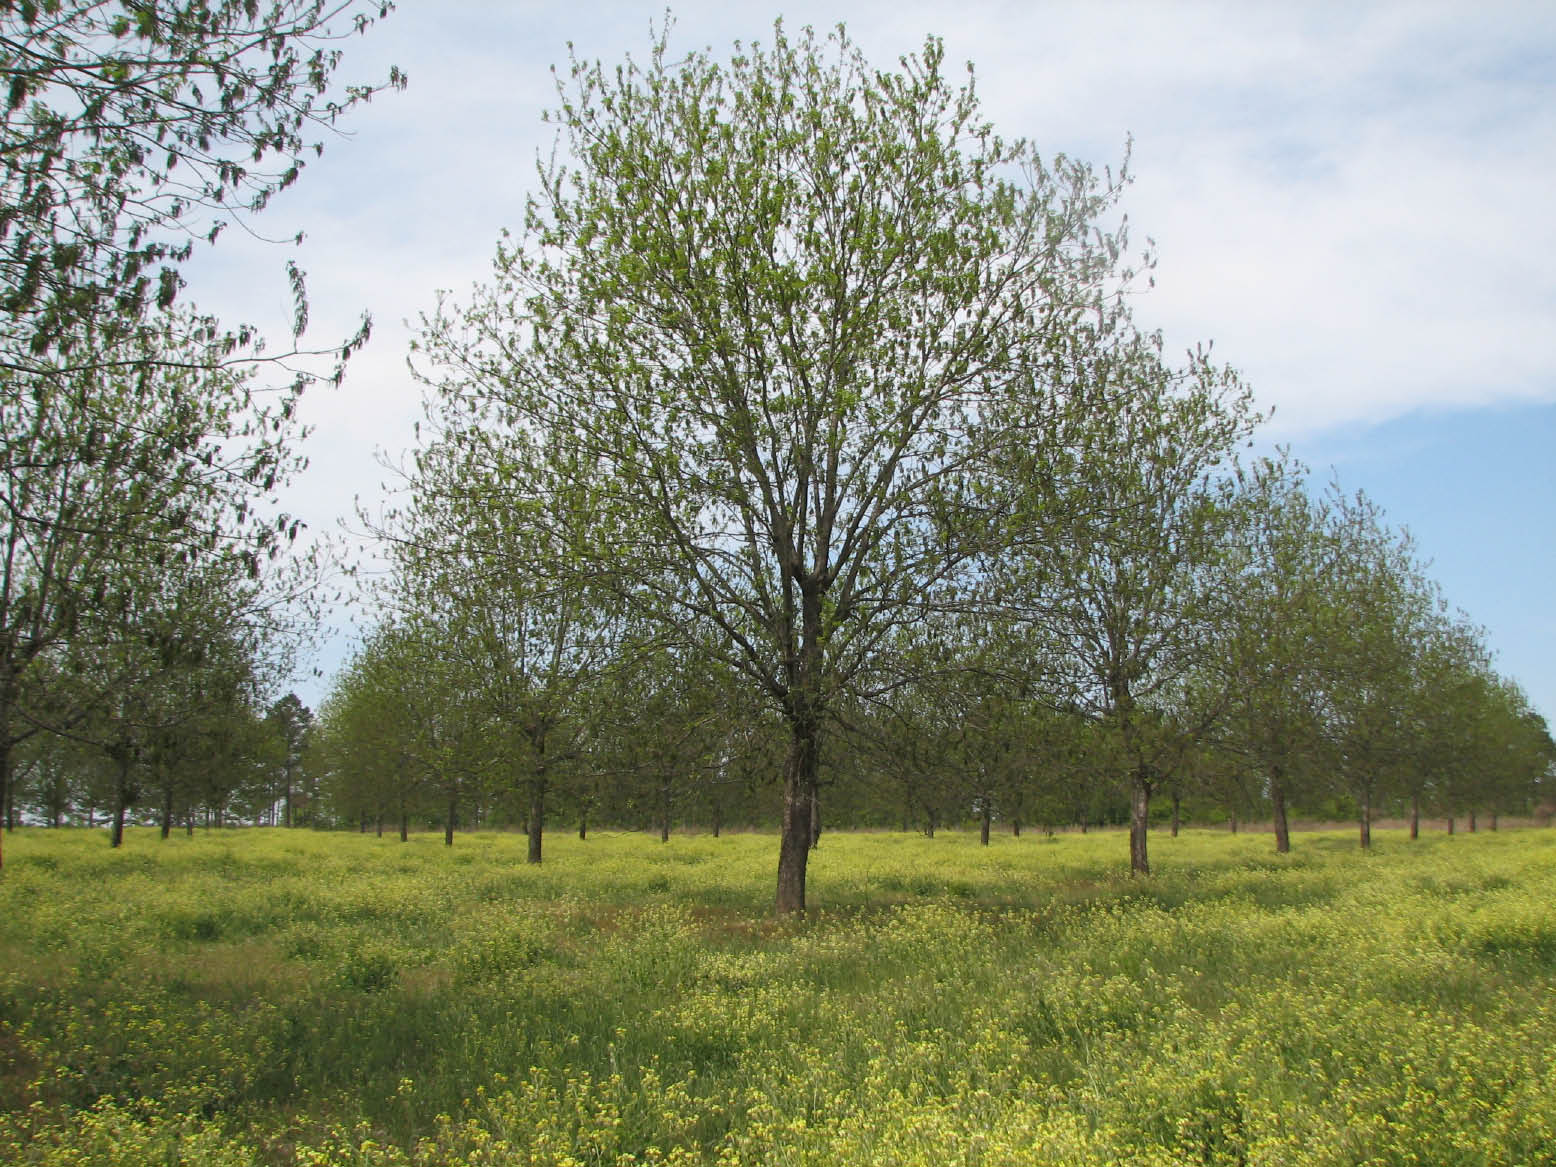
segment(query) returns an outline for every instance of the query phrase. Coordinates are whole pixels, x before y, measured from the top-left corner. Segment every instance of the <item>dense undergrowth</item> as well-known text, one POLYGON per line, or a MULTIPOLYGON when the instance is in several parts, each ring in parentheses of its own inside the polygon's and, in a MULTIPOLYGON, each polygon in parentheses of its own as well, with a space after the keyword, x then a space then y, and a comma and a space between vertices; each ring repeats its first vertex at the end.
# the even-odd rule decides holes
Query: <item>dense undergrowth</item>
POLYGON ((0 895, 0 1162, 54 1164, 994 1164, 1556 1164, 1556 830, 1407 839, 1380 832, 1373 854, 1358 853, 1351 835, 1303 834, 1289 857, 1275 856, 1268 837, 1201 832, 1153 839, 1154 877, 1131 881, 1119 835, 1001 838, 985 850, 970 836, 828 835, 812 859, 810 917, 777 921, 769 910, 776 843, 764 836, 556 839, 539 869, 523 863, 523 838, 483 835, 394 840, 251 830, 161 842, 144 832, 113 853, 96 833, 35 830, 8 838, 0 895))

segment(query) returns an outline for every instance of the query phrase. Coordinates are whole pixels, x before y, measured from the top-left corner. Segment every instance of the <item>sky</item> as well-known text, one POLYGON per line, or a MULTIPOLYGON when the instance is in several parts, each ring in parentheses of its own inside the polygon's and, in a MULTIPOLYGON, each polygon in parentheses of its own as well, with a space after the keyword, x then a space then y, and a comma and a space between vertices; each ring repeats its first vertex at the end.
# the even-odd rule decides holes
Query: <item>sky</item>
MULTIPOLYGON (((1204 342, 1240 372, 1271 417, 1259 434, 1263 447, 1287 446, 1315 475, 1378 500, 1391 524, 1410 529, 1448 599, 1484 629, 1498 665, 1556 725, 1556 469, 1556 215, 1556 7, 1546 3, 1107 2, 807 3, 675 5, 670 47, 727 53, 735 40, 770 40, 773 19, 828 30, 841 21, 871 63, 887 68, 935 34, 952 62, 973 62, 984 114, 1002 135, 1116 169, 1127 153, 1134 180, 1123 199, 1134 241, 1156 244, 1155 288, 1135 301, 1136 320, 1164 332, 1171 352, 1204 342)), ((662 3, 401 0, 388 20, 345 43, 341 77, 364 82, 401 67, 410 85, 361 109, 255 225, 273 239, 306 233, 296 249, 230 231, 190 268, 190 298, 228 320, 254 321, 280 342, 291 314, 284 262, 293 256, 309 275, 312 342, 339 342, 367 310, 375 335, 339 389, 314 389, 304 402, 310 465, 280 500, 316 533, 339 533, 360 505, 376 511, 395 477, 386 467, 413 446, 422 393, 407 367, 408 343, 441 289, 460 299, 487 276, 501 230, 519 230, 539 158, 555 141, 541 114, 557 100, 552 65, 565 72, 570 52, 611 65, 646 52, 666 13, 662 3)), ((340 610, 298 692, 316 705, 352 637, 349 612, 340 610)))

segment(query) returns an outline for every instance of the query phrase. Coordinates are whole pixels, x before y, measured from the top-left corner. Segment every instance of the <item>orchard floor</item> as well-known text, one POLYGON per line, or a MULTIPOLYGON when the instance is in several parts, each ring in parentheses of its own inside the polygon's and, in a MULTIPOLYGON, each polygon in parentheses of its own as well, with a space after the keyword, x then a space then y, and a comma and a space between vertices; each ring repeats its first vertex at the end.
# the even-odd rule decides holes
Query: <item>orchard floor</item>
POLYGON ((1556 829, 1407 837, 1383 830, 1365 855, 1349 831, 1298 834, 1291 856, 1276 856, 1269 836, 1202 831, 1152 836, 1153 876, 1130 879, 1124 835, 1000 836, 984 849, 973 835, 828 834, 811 860, 808 917, 778 921, 770 912, 777 844, 772 836, 555 836, 540 867, 525 865, 522 836, 485 834, 395 840, 269 829, 170 838, 137 830, 113 853, 100 832, 29 830, 7 836, 0 886, 0 1162, 51 1164, 926 1164, 1556 1164, 1556 829))

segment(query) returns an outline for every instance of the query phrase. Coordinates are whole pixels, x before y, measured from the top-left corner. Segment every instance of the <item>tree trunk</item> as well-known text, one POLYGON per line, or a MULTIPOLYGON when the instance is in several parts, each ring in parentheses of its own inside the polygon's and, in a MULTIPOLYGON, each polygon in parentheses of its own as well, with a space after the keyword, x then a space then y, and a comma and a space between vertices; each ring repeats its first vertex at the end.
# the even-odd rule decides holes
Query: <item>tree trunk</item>
POLYGON ((1467 820, 1468 829, 1469 833, 1476 833, 1477 829, 1477 812, 1473 809, 1468 813, 1467 820))
POLYGON ((819 786, 813 788, 811 800, 810 838, 812 850, 818 847, 822 831, 822 824, 819 800, 819 786))
POLYGON ((1489 815, 1489 829, 1494 832, 1498 830, 1498 814, 1494 812, 1489 815))
POLYGON ((400 823, 399 834, 400 840, 403 844, 408 841, 408 812, 402 807, 400 818, 400 823))
POLYGON ((1012 820, 1012 836, 1018 838, 1019 838, 1021 833, 1021 823, 1018 817, 1012 820))
POLYGON ((1229 833, 1235 836, 1238 832, 1239 826, 1236 811, 1232 809, 1229 813, 1229 833))
POLYGON ((530 796, 527 829, 527 840, 528 844, 527 863, 538 864, 542 862, 542 844, 544 821, 544 806, 546 783, 544 777, 537 776, 528 783, 530 796))
POLYGON ((160 836, 163 841, 169 839, 173 818, 173 786, 171 778, 164 776, 163 793, 160 822, 160 836))
POLYGON ((185 821, 186 837, 192 837, 194 832, 195 822, 195 813, 192 807, 186 814, 185 821))
POLYGON ((1181 818, 1181 797, 1178 791, 1174 790, 1171 796, 1171 837, 1177 838, 1180 832, 1181 818))
POLYGON ((672 805, 671 784, 667 781, 661 784, 659 813, 660 840, 662 844, 667 844, 669 840, 671 831, 672 805))
POLYGON ((285 828, 290 829, 293 825, 293 768, 289 759, 283 768, 285 785, 284 790, 284 815, 283 824, 285 828))
POLYGON ((1136 768, 1132 776, 1131 789, 1130 855, 1132 875, 1149 875, 1148 850, 1148 833, 1151 786, 1142 766, 1136 768))
POLYGON ((1420 814, 1420 800, 1419 793, 1412 793, 1411 802, 1409 837, 1412 841, 1418 840, 1419 836, 1420 814))
MULTIPOLYGON (((1284 854, 1290 852, 1290 837, 1284 791, 1277 772, 1271 779, 1271 795, 1273 811, 1275 840, 1277 853, 1284 854)), ((1233 833, 1236 830, 1234 819, 1233 833)))
POLYGON ((119 760, 114 793, 114 812, 111 830, 110 843, 112 849, 122 846, 124 823, 129 797, 129 772, 131 763, 127 750, 119 760))
POLYGON ((1360 846, 1364 849, 1370 849, 1371 840, 1370 831, 1371 796, 1369 791, 1364 795, 1361 805, 1359 826, 1360 830, 1360 846))
POLYGON ((717 800, 712 804, 712 820, 711 824, 712 834, 714 838, 719 838, 722 824, 721 805, 717 800))
POLYGON ((934 839, 937 825, 935 811, 931 808, 926 808, 926 825, 925 832, 926 838, 934 839))
POLYGON ((819 725, 810 716, 797 716, 790 720, 791 739, 784 777, 784 800, 775 909, 780 915, 805 911, 808 856, 813 843, 812 817, 815 806, 815 792, 819 758, 819 725))
POLYGON ((448 797, 447 813, 445 829, 445 846, 449 847, 453 846, 456 819, 457 803, 457 795, 452 793, 448 797))
POLYGON ((989 801, 985 798, 981 812, 980 835, 980 843, 984 846, 989 846, 992 820, 992 810, 989 801))
POLYGON ((578 831, 578 837, 580 841, 586 841, 587 837, 588 817, 588 810, 587 806, 580 807, 578 831))
POLYGON ((1455 817, 1451 814, 1447 816, 1446 823, 1446 833, 1450 836, 1455 834, 1455 817))
MULTIPOLYGON (((0 687, 0 795, 9 803, 13 779, 12 770, 13 766, 11 732, 11 715, 14 707, 15 685, 15 674, 9 670, 12 666, 7 661, 7 675, 10 680, 6 685, 0 687)), ((0 842, 0 870, 3 870, 3 842, 0 842)))

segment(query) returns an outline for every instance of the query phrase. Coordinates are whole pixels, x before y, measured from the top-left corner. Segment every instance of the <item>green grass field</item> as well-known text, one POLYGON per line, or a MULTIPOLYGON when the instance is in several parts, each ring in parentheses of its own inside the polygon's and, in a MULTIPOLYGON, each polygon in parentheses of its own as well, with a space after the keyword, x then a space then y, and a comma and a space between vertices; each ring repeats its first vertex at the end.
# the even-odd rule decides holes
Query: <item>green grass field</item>
POLYGON ((1122 835, 999 838, 986 850, 972 836, 828 835, 812 859, 809 919, 776 921, 769 912, 777 842, 769 836, 551 839, 543 867, 524 865, 522 837, 485 835, 394 840, 267 830, 159 840, 141 831, 112 853, 100 833, 30 830, 7 838, 0 898, 0 1162, 60 1164, 1110 1164, 1556 1164, 1556 831, 1524 830, 1408 840, 1382 831, 1372 855, 1358 853, 1351 833, 1298 835, 1292 856, 1276 857, 1268 835, 1152 837, 1154 877, 1131 881, 1122 835))

